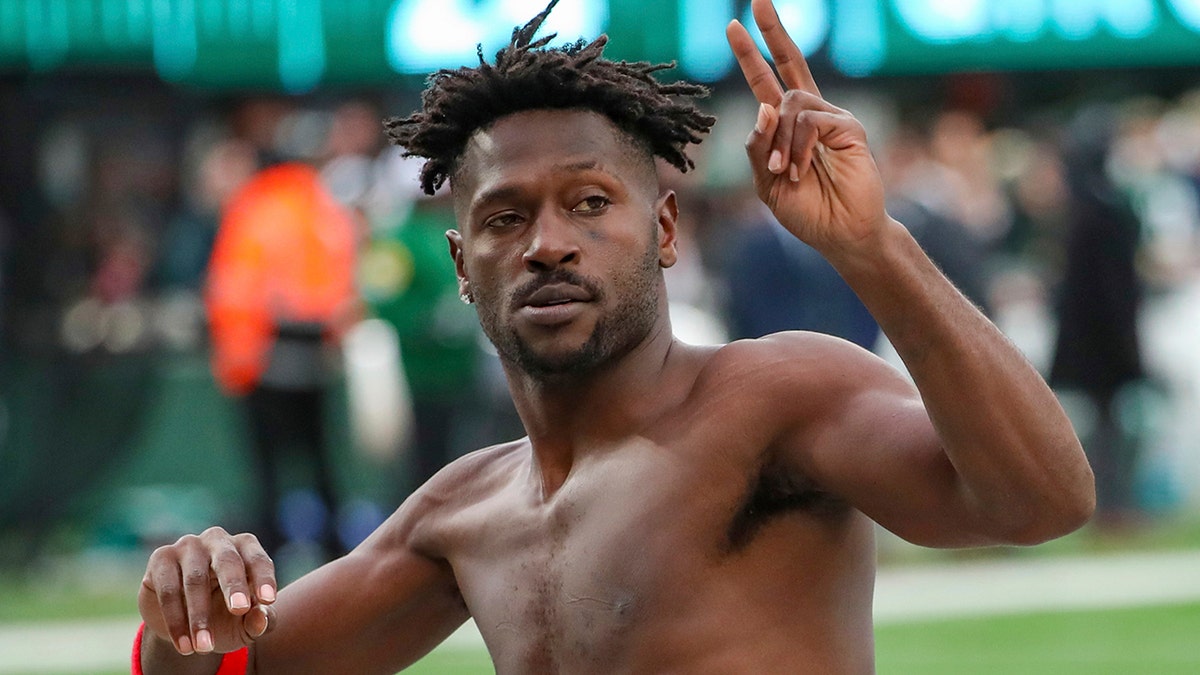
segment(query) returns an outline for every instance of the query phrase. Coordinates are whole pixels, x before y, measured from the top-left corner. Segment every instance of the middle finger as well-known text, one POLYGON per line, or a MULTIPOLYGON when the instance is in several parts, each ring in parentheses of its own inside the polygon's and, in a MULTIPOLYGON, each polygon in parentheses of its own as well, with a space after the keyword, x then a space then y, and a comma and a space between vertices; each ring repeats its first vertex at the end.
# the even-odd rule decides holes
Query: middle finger
POLYGON ((237 548, 231 543, 227 543, 213 552, 210 564, 217 583, 221 589, 230 613, 237 615, 243 614, 251 608, 251 592, 247 582, 246 573, 246 564, 237 548))
POLYGON ((205 653, 212 650, 212 635, 210 627, 213 594, 210 557, 193 550, 183 555, 180 562, 189 623, 193 646, 197 652, 205 653))
POLYGON ((772 56, 776 68, 785 85, 790 89, 798 89, 819 96, 820 92, 812 75, 806 60, 801 51, 791 38, 782 24, 771 0, 753 0, 752 9, 755 20, 772 56))

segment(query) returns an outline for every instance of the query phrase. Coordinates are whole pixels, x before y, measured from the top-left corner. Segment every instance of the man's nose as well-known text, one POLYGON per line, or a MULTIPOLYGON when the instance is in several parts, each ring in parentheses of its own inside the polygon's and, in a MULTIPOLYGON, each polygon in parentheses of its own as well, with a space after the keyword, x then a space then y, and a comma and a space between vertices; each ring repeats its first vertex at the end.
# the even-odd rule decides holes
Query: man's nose
POLYGON ((552 270, 562 265, 578 262, 581 254, 578 238, 581 234, 576 226, 556 214, 540 214, 532 229, 532 235, 522 259, 527 270, 535 272, 552 270))

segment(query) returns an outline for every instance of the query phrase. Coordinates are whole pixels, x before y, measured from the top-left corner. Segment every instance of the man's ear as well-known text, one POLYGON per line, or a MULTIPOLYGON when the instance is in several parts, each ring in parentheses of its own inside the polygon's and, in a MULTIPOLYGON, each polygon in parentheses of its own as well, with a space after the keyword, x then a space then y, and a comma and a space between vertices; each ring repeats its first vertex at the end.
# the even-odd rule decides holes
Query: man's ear
POLYGON ((459 231, 452 229, 445 232, 448 243, 450 256, 454 262, 456 274, 458 281, 460 296, 469 297, 470 289, 469 279, 465 267, 462 236, 459 231))
POLYGON ((659 231, 659 263, 662 268, 672 267, 676 262, 678 257, 677 248, 677 233, 678 211, 677 201, 675 192, 671 190, 665 190, 660 196, 656 204, 656 212, 659 231))

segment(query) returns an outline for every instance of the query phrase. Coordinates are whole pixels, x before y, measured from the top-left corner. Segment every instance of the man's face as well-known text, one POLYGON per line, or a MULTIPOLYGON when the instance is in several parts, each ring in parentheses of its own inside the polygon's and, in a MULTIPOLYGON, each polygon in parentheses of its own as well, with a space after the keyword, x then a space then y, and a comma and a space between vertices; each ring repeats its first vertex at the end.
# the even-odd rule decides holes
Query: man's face
POLYGON ((539 110, 513 114, 476 133, 468 144, 452 184, 459 230, 447 233, 462 288, 473 296, 483 328, 504 361, 540 379, 558 375, 590 372, 636 348, 658 325, 665 326, 666 309, 661 269, 675 263, 675 202, 673 193, 659 194, 654 166, 608 119, 592 112, 539 110))

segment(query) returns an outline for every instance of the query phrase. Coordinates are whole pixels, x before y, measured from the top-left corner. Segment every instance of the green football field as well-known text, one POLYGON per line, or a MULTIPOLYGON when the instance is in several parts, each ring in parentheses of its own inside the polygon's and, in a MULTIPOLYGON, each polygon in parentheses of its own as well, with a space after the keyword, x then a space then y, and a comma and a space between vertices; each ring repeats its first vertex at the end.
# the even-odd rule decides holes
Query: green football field
MULTIPOLYGON (((890 674, 1005 674, 1169 675, 1200 674, 1200 604, 1087 612, 1067 612, 886 625, 877 628, 877 666, 879 675, 890 674)), ((426 675, 469 675, 493 673, 485 651, 442 648, 405 672, 426 675)))
MULTIPOLYGON (((962 675, 1029 675, 1044 674, 1065 675, 1194 675, 1200 672, 1200 604, 1086 612, 1064 612, 887 625, 877 629, 877 669, 879 674, 962 675)), ((442 647, 405 672, 417 675, 484 675, 494 673, 485 650, 442 647)))
POLYGON ((1200 604, 1101 611, 1050 613, 922 623, 906 623, 880 627, 877 631, 877 662, 879 674, 1021 674, 1156 675, 1200 673, 1200 604))
MULTIPOLYGON (((1200 603, 1115 610, 1043 613, 982 618, 889 624, 877 628, 877 665, 880 675, 894 674, 947 675, 1034 675, 1042 673, 1058 675, 1192 675, 1200 672, 1200 603)), ((485 650, 443 646, 405 672, 420 675, 473 675, 494 673, 485 650)), ((95 675, 124 675, 128 670, 109 670, 95 675)), ((36 675, 31 672, 19 673, 0 669, 13 675, 36 675)))

